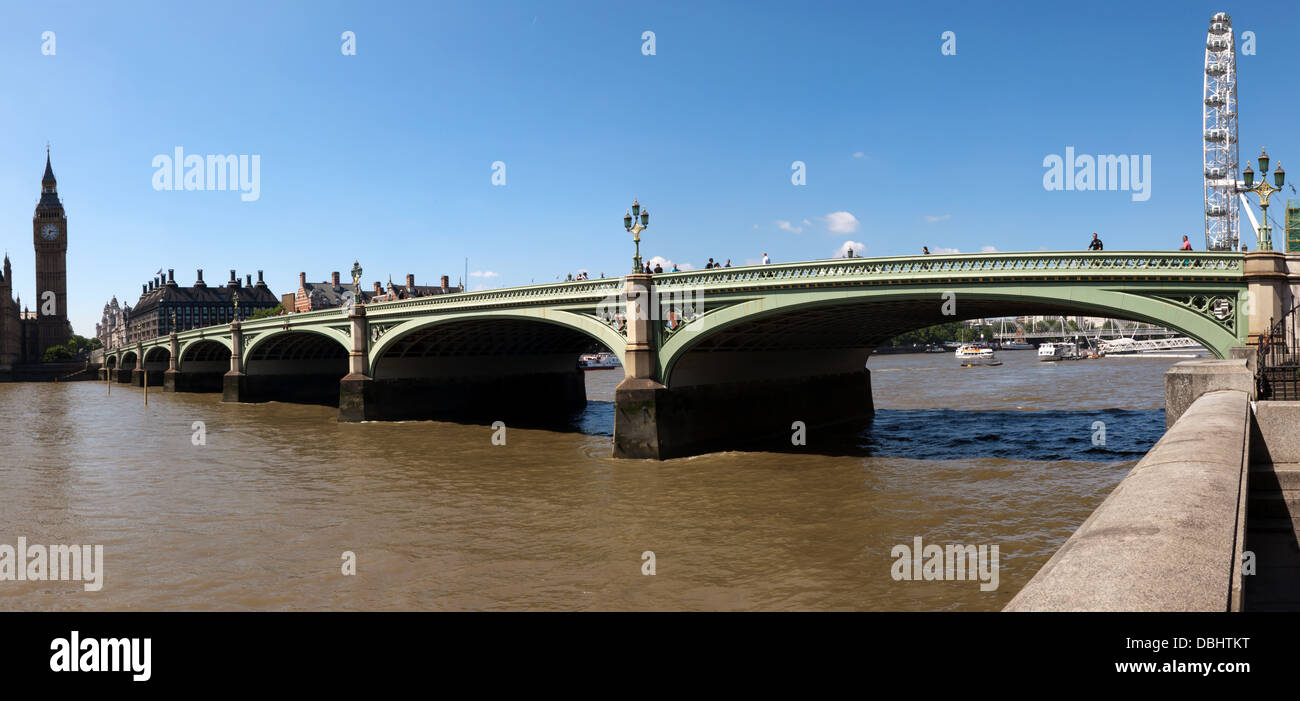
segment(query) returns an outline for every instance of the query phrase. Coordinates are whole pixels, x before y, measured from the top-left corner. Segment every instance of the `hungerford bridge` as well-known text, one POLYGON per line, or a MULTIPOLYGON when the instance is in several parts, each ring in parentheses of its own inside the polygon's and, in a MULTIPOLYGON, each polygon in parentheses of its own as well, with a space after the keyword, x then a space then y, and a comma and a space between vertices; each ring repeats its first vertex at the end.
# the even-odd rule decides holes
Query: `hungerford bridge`
POLYGON ((614 455, 661 459, 741 446, 760 437, 788 434, 795 419, 809 426, 858 422, 874 413, 867 359, 874 348, 900 333, 959 319, 1028 315, 1085 315, 1148 322, 1186 334, 1223 359, 1264 332, 1290 298, 1285 257, 1280 252, 1106 252, 968 254, 840 259, 579 281, 453 294, 278 316, 180 332, 106 351, 104 366, 116 381, 186 392, 220 392, 226 402, 290 401, 337 404, 339 421, 443 419, 473 422, 565 416, 587 402, 578 355, 605 347, 621 359, 626 376, 615 392, 614 455))

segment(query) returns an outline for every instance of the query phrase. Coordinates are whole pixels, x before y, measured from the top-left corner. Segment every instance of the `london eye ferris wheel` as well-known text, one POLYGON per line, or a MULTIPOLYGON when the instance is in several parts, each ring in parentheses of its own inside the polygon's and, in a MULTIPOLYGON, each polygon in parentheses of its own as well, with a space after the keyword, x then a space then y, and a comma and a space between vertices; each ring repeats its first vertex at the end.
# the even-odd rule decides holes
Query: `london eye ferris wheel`
POLYGON ((1238 150, 1238 128, 1237 75, 1235 57, 1235 39, 1228 13, 1220 12, 1212 16, 1207 36, 1204 67, 1203 134, 1205 230, 1207 250, 1236 250, 1239 243, 1239 214, 1237 173, 1239 161, 1238 150))

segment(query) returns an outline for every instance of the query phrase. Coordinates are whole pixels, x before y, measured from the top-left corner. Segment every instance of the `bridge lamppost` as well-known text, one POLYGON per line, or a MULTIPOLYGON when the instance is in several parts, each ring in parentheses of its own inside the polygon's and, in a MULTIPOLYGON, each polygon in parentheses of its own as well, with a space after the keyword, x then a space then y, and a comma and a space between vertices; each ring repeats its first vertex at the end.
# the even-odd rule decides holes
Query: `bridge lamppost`
POLYGON ((354 260, 354 264, 350 272, 352 276, 354 284, 354 305, 358 305, 362 303, 362 300, 359 285, 363 274, 363 270, 358 261, 354 260))
POLYGON ((1262 148, 1258 160, 1260 171, 1260 181, 1255 184, 1254 179, 1255 174, 1248 163, 1242 174, 1245 187, 1241 191, 1255 193, 1260 199, 1260 205, 1263 215, 1263 223, 1258 233, 1259 237, 1258 250, 1273 250, 1271 239, 1271 227, 1267 214, 1270 196, 1274 193, 1279 192, 1284 184, 1285 172, 1279 164, 1273 173, 1276 187, 1270 186, 1267 181, 1270 158, 1262 148))
POLYGON ((641 232, 648 228, 649 216, 647 208, 643 210, 635 198, 630 212, 625 213, 624 221, 625 229, 633 234, 633 239, 635 244, 634 267, 634 273, 642 273, 643 269, 639 252, 639 236, 641 232))

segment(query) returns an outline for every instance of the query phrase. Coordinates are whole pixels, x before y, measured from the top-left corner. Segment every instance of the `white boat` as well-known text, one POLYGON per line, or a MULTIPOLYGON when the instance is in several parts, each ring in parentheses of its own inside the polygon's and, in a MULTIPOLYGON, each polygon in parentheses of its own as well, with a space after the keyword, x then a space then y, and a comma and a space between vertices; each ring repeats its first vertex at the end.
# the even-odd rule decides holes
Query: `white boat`
POLYGON ((997 360, 995 353, 992 348, 985 344, 972 343, 962 345, 956 350, 955 355, 961 366, 965 367, 969 366, 982 365, 994 366, 1001 365, 1001 361, 997 360))
POLYGON ((1034 346, 1028 342, 1020 341, 1005 341, 1001 343, 1001 350, 1033 350, 1034 346))
POLYGON ((621 367, 621 364, 617 357, 612 352, 601 352, 584 354, 579 357, 579 367, 585 370, 608 369, 621 367))
POLYGON ((1074 360, 1082 358, 1078 351, 1078 347, 1072 343, 1049 343, 1042 343, 1038 348, 1037 356, 1040 361, 1074 360))

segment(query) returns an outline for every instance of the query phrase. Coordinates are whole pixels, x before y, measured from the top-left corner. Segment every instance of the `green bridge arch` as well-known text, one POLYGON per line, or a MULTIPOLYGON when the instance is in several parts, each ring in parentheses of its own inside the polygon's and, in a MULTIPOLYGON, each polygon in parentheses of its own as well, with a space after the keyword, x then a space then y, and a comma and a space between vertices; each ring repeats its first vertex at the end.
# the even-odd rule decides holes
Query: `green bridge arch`
MULTIPOLYGON (((958 313, 949 320, 1014 315, 1018 306, 1032 305, 1037 312, 1053 307, 1068 315, 1081 314, 1154 323, 1183 333, 1199 342, 1218 358, 1227 358, 1231 347, 1243 345, 1246 333, 1243 313, 1248 303, 1245 285, 1227 285, 1212 289, 1197 289, 1193 295, 1203 298, 1228 297, 1235 304, 1225 324, 1205 312, 1178 302, 1174 298, 1190 296, 1182 290, 1140 284, 1131 288, 1072 285, 1068 283, 1024 285, 979 283, 962 285, 900 286, 794 291, 777 291, 712 309, 669 336, 658 352, 661 382, 669 387, 676 364, 701 342, 752 321, 851 303, 867 305, 895 302, 923 303, 941 307, 944 292, 953 291, 958 313), (1006 314, 963 316, 960 307, 973 301, 1005 307, 1006 314), (696 323, 700 328, 690 329, 696 323)), ((912 325, 912 329, 924 328, 935 323, 931 317, 912 325)), ((876 344, 889 339, 881 336, 876 344)))
POLYGON ((371 325, 383 327, 388 324, 377 341, 371 343, 368 355, 368 364, 371 369, 389 348, 410 334, 428 328, 460 322, 468 322, 501 319, 509 319, 557 325, 585 335, 607 347, 622 360, 625 352, 626 340, 621 334, 610 326, 594 318, 573 312, 546 308, 522 308, 503 310, 471 310, 440 314, 436 316, 402 319, 390 321, 381 316, 370 318, 371 325))

